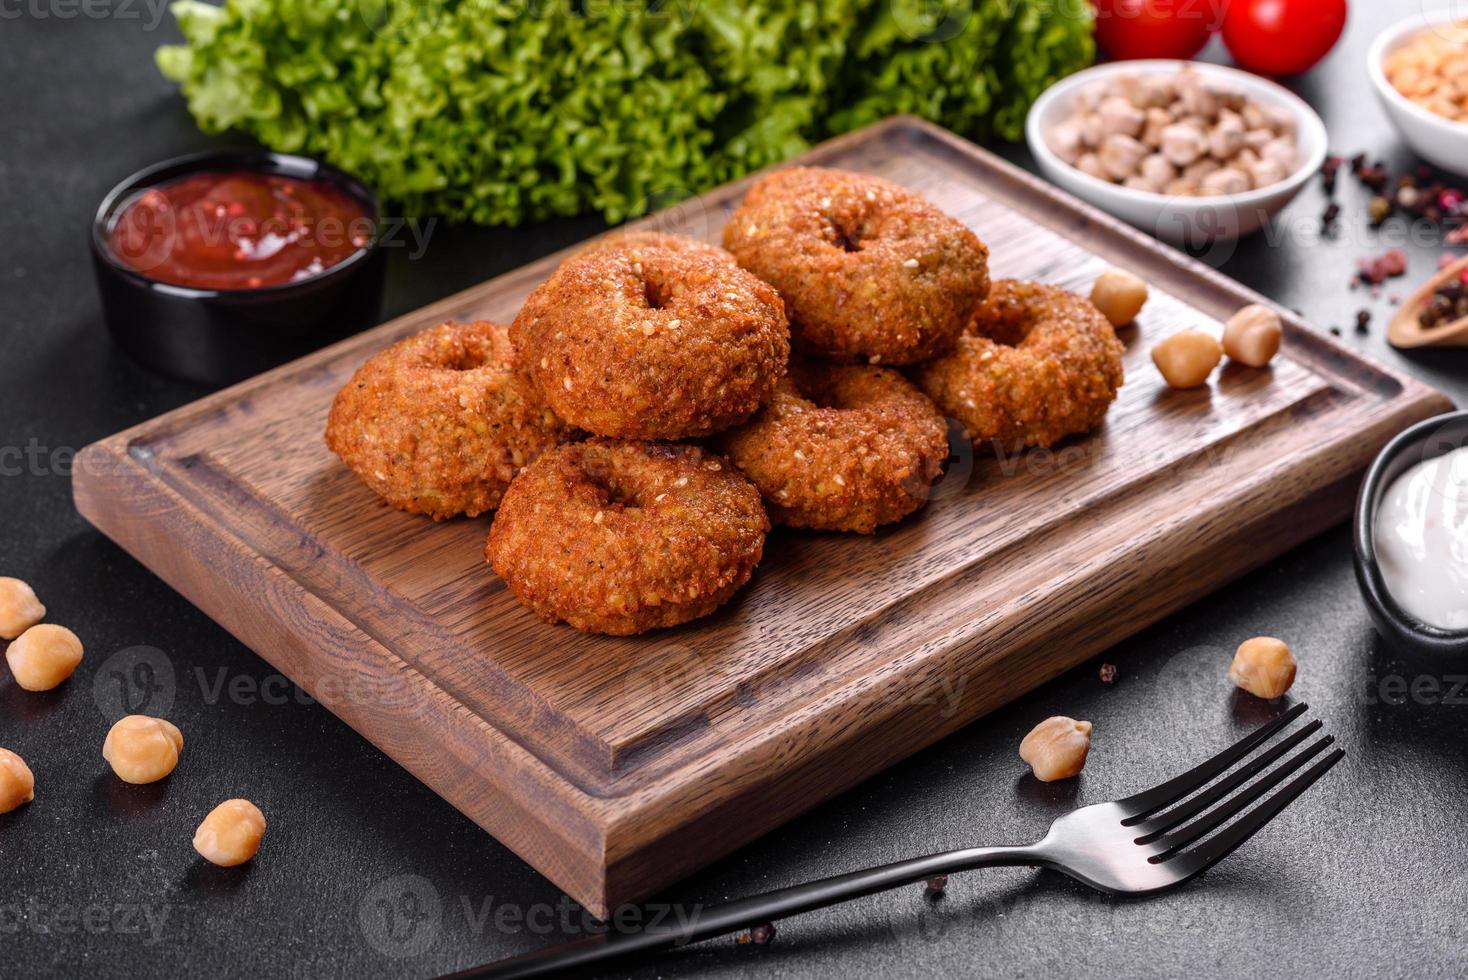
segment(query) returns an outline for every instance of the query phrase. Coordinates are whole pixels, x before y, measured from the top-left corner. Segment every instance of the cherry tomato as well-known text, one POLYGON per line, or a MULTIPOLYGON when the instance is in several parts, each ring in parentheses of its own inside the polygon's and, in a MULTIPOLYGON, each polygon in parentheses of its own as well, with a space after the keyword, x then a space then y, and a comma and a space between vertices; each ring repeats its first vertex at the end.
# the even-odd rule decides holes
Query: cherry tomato
POLYGON ((1223 39, 1231 54, 1240 66, 1257 73, 1269 75, 1292 75, 1306 71, 1320 61, 1334 46, 1342 34, 1347 18, 1347 0, 1231 0, 1224 13, 1222 28, 1223 39))
POLYGON ((1096 38, 1101 47, 1114 58, 1124 60, 1152 58, 1190 59, 1203 48, 1216 27, 1212 0, 1094 0, 1096 11, 1096 38))

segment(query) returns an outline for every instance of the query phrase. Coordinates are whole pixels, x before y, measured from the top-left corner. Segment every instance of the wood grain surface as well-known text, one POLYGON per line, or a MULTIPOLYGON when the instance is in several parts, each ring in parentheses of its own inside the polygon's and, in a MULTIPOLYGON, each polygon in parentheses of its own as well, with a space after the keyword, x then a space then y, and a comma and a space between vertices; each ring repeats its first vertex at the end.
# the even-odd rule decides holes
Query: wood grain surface
MULTIPOLYGON (((436 524, 384 507, 324 448, 322 433, 330 398, 364 359, 396 339, 451 318, 507 320, 561 257, 552 256, 87 448, 74 468, 77 508, 100 529, 396 760, 597 914, 650 893, 1030 689, 1347 516, 1364 465, 1395 431, 1449 407, 1443 396, 1360 358, 1288 317, 1284 353, 1268 371, 1226 367, 1208 389, 1169 391, 1147 359, 1151 343, 1184 327, 1210 328, 1258 295, 1039 182, 953 135, 901 117, 818 147, 800 161, 879 174, 915 189, 971 226, 991 248, 994 275, 1038 279, 1083 291, 1108 263, 1136 270, 1153 288, 1139 325, 1125 329, 1127 384, 1101 431, 1052 450, 998 458, 959 451, 926 510, 869 538, 777 530, 750 586, 710 619, 633 639, 596 637, 545 624, 520 607, 481 559, 490 517, 436 524)), ((641 223, 714 240, 747 181, 713 191, 641 223)))

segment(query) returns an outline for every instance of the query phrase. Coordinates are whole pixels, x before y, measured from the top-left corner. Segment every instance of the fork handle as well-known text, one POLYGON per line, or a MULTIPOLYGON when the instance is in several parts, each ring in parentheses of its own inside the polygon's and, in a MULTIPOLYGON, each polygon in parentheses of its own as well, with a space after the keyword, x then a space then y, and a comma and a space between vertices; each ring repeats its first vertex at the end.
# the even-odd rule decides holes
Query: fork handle
POLYGON ((1011 866, 1043 863, 1035 847, 996 847, 964 849, 916 858, 794 886, 698 910, 687 921, 630 932, 607 933, 456 973, 441 980, 504 980, 542 976, 589 967, 635 953, 680 946, 910 884, 936 876, 991 866, 1011 866))

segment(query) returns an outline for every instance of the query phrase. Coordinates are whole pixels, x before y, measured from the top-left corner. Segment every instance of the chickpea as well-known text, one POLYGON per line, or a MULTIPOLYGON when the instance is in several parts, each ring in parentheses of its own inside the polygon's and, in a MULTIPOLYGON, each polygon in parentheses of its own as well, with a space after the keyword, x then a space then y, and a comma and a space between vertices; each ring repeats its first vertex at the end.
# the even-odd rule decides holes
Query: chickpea
POLYGON ((1255 637, 1244 642, 1238 648, 1229 670, 1230 679, 1240 688, 1262 699, 1273 699, 1282 696, 1292 685, 1295 680, 1297 665, 1288 645, 1279 639, 1268 637, 1255 637))
POLYGON ((1144 128, 1146 119, 1145 113, 1126 98, 1118 96, 1110 98, 1103 102, 1098 110, 1101 118, 1103 132, 1107 135, 1123 135, 1131 137, 1140 136, 1144 128))
POLYGON ((1142 279, 1131 273, 1117 268, 1111 268, 1102 273, 1094 283, 1090 296, 1091 303, 1115 326, 1122 326, 1134 320, 1148 299, 1148 287, 1142 279))
POLYGON ((256 855, 266 829, 266 821, 258 807, 249 801, 241 799, 231 799, 220 804, 204 818, 193 839, 193 847, 205 859, 220 867, 233 867, 246 863, 256 855))
POLYGON ((1175 92, 1173 81, 1168 75, 1154 73, 1142 75, 1128 94, 1133 104, 1142 109, 1160 108, 1168 106, 1174 100, 1175 92))
POLYGON ((1054 716, 1040 723, 1022 740, 1019 751, 1020 758, 1030 766, 1036 779, 1042 782, 1050 782, 1075 776, 1081 772, 1088 756, 1093 727, 1090 721, 1080 721, 1064 716, 1054 716))
POLYGON ((1099 152, 1099 159, 1103 168, 1112 179, 1120 181, 1135 173, 1140 163, 1147 155, 1146 147, 1133 137, 1121 134, 1112 134, 1105 137, 1099 152))
POLYGON ((1223 347, 1229 358, 1247 366, 1258 368, 1268 365, 1280 348, 1282 333, 1281 318, 1272 310, 1262 305, 1254 304, 1237 311, 1225 324, 1223 336, 1223 347))
POLYGON ((0 813, 7 813, 34 799, 34 777, 30 769, 19 755, 8 749, 0 748, 0 813))
POLYGON ((1185 76, 1180 78, 1178 86, 1183 104, 1189 113, 1211 120, 1217 117, 1222 107, 1222 101, 1218 93, 1198 76, 1185 76))
POLYGON ((1109 85, 1103 81, 1096 81, 1082 88, 1076 93, 1074 107, 1078 113, 1086 113, 1096 108, 1110 93, 1109 85))
POLYGON ((183 738, 179 729, 167 720, 138 715, 129 715, 118 721, 111 729, 105 739, 102 754, 117 776, 125 782, 137 785, 152 783, 164 778, 176 768, 183 745, 183 738))
POLYGON ((1152 350, 1152 359, 1168 384, 1175 389, 1188 389, 1202 386, 1222 359, 1223 348, 1219 341, 1208 333, 1198 330, 1191 330, 1175 334, 1158 343, 1152 350))
POLYGON ((1283 168, 1277 162, 1270 160, 1260 160, 1244 167, 1249 173, 1256 188, 1262 188, 1271 186, 1284 180, 1288 175, 1283 168))
POLYGON ((1049 135, 1049 141, 1052 151, 1065 162, 1074 165, 1081 155, 1084 149, 1080 126, 1074 120, 1066 120, 1054 128, 1049 135))
POLYGON ((1222 107, 1222 111, 1228 111, 1238 114, 1248 102, 1247 96, 1243 90, 1230 85, 1226 85, 1215 89, 1215 93, 1222 107))
POLYGON ((1159 153, 1154 153, 1143 160, 1140 167, 1140 175, 1154 191, 1161 191, 1178 178, 1179 172, 1167 158, 1159 153))
POLYGON ((83 657, 83 645, 72 631, 58 625, 40 624, 28 629, 9 645, 5 654, 7 663, 18 685, 29 692, 50 691, 71 676, 83 657))
POLYGON ((1242 171, 1231 167, 1225 167, 1208 174, 1202 181, 1202 189, 1205 196, 1234 194, 1248 191, 1252 185, 1249 176, 1242 171))
POLYGON ((1083 143, 1087 148, 1094 149, 1100 146, 1105 136, 1104 129, 1100 115, 1096 113, 1090 113, 1080 119, 1080 127, 1083 143))
POLYGON ((1103 180, 1110 180, 1109 174, 1102 165, 1098 154, 1092 152, 1082 153, 1076 164, 1077 169, 1093 177, 1103 180))
POLYGON ((13 640, 43 619, 46 611, 31 587, 22 580, 0 576, 0 639, 13 640))
POLYGON ((1163 129, 1172 124, 1173 120, 1171 115, 1165 108, 1149 108, 1146 112, 1146 121, 1141 140, 1147 147, 1160 147, 1163 129))
POLYGON ((1202 131, 1197 127, 1189 123, 1175 123, 1163 129, 1160 150, 1169 161, 1180 167, 1187 167, 1204 157, 1207 151, 1207 141, 1202 131))
POLYGON ((1282 137, 1295 137, 1297 133, 1297 121, 1294 115, 1282 106, 1265 106, 1265 112, 1269 121, 1269 126, 1282 137))
POLYGON ((1262 159, 1271 161, 1277 164, 1288 173, 1293 172, 1297 164, 1297 151, 1292 141, 1287 138, 1281 137, 1273 139, 1257 151, 1262 159))
POLYGON ((1200 186, 1205 178, 1218 170, 1222 169, 1222 165, 1211 158, 1204 158, 1186 167, 1183 171, 1182 177, 1197 182, 1200 186))
POLYGON ((1275 135, 1271 129, 1250 129, 1245 134, 1244 145, 1257 153, 1261 151, 1275 139, 1275 135))
POLYGON ((1208 144, 1211 155, 1221 160, 1230 160, 1244 148, 1245 129, 1241 118, 1235 114, 1230 113, 1222 116, 1219 121, 1208 134, 1208 144))

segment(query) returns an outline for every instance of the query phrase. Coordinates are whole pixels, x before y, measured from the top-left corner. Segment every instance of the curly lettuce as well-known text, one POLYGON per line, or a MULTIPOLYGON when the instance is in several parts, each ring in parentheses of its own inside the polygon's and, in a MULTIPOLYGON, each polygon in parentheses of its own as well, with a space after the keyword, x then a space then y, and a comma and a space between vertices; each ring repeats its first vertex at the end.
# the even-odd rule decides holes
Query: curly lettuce
POLYGON ((276 150, 316 155, 360 176, 409 215, 432 214, 484 224, 506 224, 597 211, 613 222, 675 201, 801 151, 813 142, 898 112, 913 112, 975 138, 1019 138, 1028 105, 1048 83, 1091 62, 1090 4, 1084 0, 227 0, 224 6, 180 0, 171 6, 186 42, 157 51, 160 70, 179 84, 196 121, 208 133, 239 129, 276 150))

